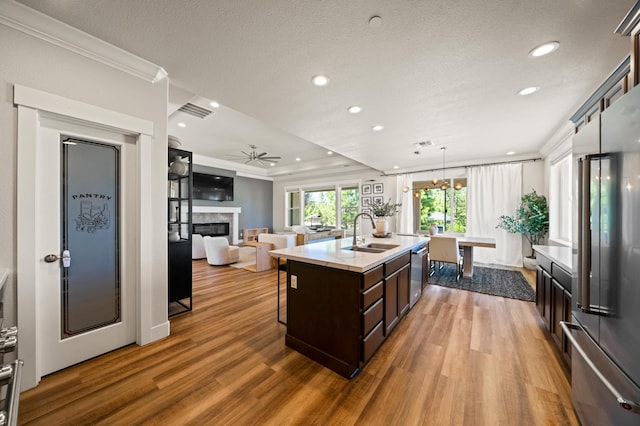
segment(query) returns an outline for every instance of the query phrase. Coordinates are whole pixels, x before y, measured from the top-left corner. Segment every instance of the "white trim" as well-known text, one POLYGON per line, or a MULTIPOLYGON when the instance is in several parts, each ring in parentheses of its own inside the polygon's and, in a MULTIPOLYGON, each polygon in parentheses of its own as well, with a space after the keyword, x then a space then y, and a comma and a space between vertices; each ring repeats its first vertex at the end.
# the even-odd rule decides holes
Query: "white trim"
POLYGON ((37 314, 38 310, 36 292, 36 265, 34 261, 36 257, 36 231, 34 227, 36 216, 35 196, 36 192, 35 170, 36 166, 34 161, 37 133, 38 111, 18 105, 18 133, 16 176, 18 176, 17 183, 17 212, 16 220, 17 248, 17 324, 20 331, 20 343, 17 349, 17 356, 24 361, 21 389, 28 389, 36 386, 41 376, 39 366, 38 354, 36 349, 37 329, 37 314), (20 309, 21 306, 35 307, 35 309, 20 309))
POLYGON ((221 168, 234 171, 239 175, 245 173, 256 179, 273 180, 273 179, 267 176, 266 170, 258 167, 250 166, 229 161, 201 155, 197 154, 193 154, 193 161, 194 165, 200 165, 221 168))
POLYGON ((275 178, 258 175, 238 171, 237 170, 236 175, 240 177, 244 177, 254 179, 269 181, 274 181, 274 179, 275 178))
POLYGON ((75 120, 98 123, 102 126, 121 131, 125 131, 129 135, 136 135, 141 134, 150 135, 154 135, 154 126, 153 122, 96 106, 24 86, 15 83, 14 88, 14 104, 28 107, 42 111, 52 112, 58 115, 69 117, 75 120))
POLYGON ((99 62, 149 82, 155 83, 164 79, 168 74, 163 68, 93 36, 40 12, 12 0, 1 0, 0 5, 0 23, 19 31, 88 58, 99 62))
POLYGON ((153 327, 152 311, 153 307, 152 252, 152 228, 148 219, 151 215, 151 151, 152 135, 142 132, 153 132, 153 122, 144 120, 26 87, 14 85, 14 103, 18 106, 17 151, 17 201, 17 288, 18 326, 20 330, 20 343, 17 355, 25 362, 22 377, 22 389, 28 389, 36 386, 41 377, 37 346, 37 317, 38 311, 36 292, 36 260, 39 256, 36 236, 38 231, 34 227, 36 220, 36 147, 40 110, 75 119, 86 120, 89 126, 95 125, 136 137, 138 150, 138 182, 139 202, 137 214, 139 262, 136 272, 138 283, 136 306, 136 331, 137 343, 141 345, 168 335, 168 322, 153 327))
POLYGON ((540 150, 540 154, 544 157, 547 157, 567 140, 572 137, 575 133, 575 128, 572 122, 568 121, 562 125, 542 147, 540 150))

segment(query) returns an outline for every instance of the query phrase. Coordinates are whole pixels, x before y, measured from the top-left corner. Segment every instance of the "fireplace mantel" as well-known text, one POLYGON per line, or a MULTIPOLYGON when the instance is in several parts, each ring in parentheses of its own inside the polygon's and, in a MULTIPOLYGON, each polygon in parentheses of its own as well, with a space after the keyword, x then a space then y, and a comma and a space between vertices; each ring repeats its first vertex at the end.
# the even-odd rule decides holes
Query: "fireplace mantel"
POLYGON ((205 206, 193 206, 192 213, 213 213, 232 214, 232 236, 232 244, 237 245, 239 242, 239 215, 241 212, 241 207, 227 207, 205 206))

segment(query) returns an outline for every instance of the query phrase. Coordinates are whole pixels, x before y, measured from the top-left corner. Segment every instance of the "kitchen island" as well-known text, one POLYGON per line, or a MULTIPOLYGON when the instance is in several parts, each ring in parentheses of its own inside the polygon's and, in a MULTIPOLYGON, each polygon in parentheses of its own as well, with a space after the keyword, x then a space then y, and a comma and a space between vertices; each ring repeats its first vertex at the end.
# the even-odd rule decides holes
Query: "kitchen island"
POLYGON ((402 318, 409 311, 411 250, 425 244, 429 239, 422 236, 393 236, 389 238, 366 238, 366 242, 360 245, 358 250, 350 250, 352 239, 342 239, 270 251, 271 256, 287 260, 287 329, 285 344, 347 378, 354 377, 380 346, 402 318))

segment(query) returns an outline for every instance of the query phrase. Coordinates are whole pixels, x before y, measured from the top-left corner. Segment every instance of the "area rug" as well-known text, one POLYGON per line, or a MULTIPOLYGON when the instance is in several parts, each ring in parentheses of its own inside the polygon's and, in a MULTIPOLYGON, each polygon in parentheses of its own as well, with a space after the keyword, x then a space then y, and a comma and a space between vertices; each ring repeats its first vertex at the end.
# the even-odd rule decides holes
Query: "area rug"
POLYGON ((256 251, 255 247, 239 247, 239 261, 235 263, 228 265, 235 268, 243 268, 252 265, 256 265, 256 251))
POLYGON ((472 279, 460 278, 457 282, 455 278, 456 269, 454 264, 446 264, 441 270, 436 268, 436 272, 428 278, 428 283, 446 287, 478 292, 492 295, 534 302, 536 294, 520 271, 509 270, 474 266, 474 271, 472 279))

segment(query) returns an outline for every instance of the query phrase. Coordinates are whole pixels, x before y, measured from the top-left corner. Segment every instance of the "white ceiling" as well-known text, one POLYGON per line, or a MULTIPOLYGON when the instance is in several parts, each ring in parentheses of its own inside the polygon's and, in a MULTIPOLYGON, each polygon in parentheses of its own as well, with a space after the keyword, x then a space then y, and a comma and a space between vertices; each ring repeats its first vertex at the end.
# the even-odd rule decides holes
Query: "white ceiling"
POLYGON ((322 169, 362 164, 387 173, 428 169, 443 164, 439 147, 445 146, 448 165, 504 160, 506 151, 516 151, 515 159, 537 157, 540 150, 629 52, 630 40, 612 32, 636 1, 632 0, 194 0, 20 0, 27 5, 159 65, 169 73, 171 85, 170 113, 182 102, 216 100, 223 106, 204 120, 174 112, 169 118, 169 133, 180 137, 186 150, 224 160, 255 143, 259 151, 283 157, 276 167, 266 166, 266 174, 276 175, 309 168, 322 169), (560 49, 546 57, 528 58, 529 50, 547 41, 560 41, 560 49), (323 88, 314 87, 309 81, 314 74, 328 75, 331 84, 323 88), (427 140, 437 143, 416 156, 413 143, 427 140), (540 91, 528 97, 517 96, 517 91, 528 86, 540 86, 540 91), (371 27, 368 20, 375 15, 382 17, 382 26, 371 27), (350 105, 360 105, 364 111, 357 115, 346 113, 350 105), (386 127, 378 133, 370 129, 376 123, 386 127), (187 122, 187 128, 176 127, 180 120, 187 122), (328 149, 341 155, 327 156, 328 149))

